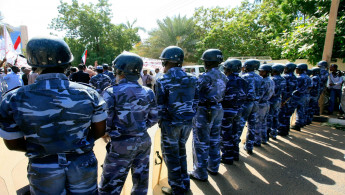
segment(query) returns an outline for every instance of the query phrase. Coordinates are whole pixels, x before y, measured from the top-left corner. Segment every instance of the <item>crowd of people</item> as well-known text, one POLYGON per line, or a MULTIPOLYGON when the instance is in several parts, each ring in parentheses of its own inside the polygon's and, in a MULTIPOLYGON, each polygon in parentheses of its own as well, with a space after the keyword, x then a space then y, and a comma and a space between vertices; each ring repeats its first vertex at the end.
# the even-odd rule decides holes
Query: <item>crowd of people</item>
POLYGON ((161 132, 161 145, 163 157, 168 169, 168 181, 171 188, 162 187, 162 191, 169 194, 186 194, 190 189, 190 179, 207 182, 209 174, 217 176, 220 163, 232 165, 234 161, 240 160, 240 138, 246 122, 248 127, 244 149, 248 154, 252 154, 255 147, 259 147, 278 136, 288 136, 290 129, 299 130, 312 122, 313 116, 319 114, 318 101, 326 86, 331 88, 331 97, 339 96, 340 81, 336 65, 331 65, 331 75, 329 80, 327 61, 320 61, 318 66, 309 70, 307 64, 262 64, 256 59, 247 60, 242 64, 241 60, 231 59, 224 62, 222 52, 217 49, 207 49, 201 57, 207 71, 198 77, 183 71, 184 51, 176 46, 169 46, 163 50, 160 57, 165 73, 143 70, 143 62, 140 56, 129 52, 125 52, 116 57, 111 67, 107 64, 94 67, 87 67, 81 64, 76 68, 68 68, 73 60, 73 56, 68 46, 63 40, 46 38, 34 38, 29 41, 26 49, 28 62, 34 73, 26 70, 20 78, 16 66, 12 66, 13 77, 22 82, 15 87, 8 83, 8 91, 3 94, 0 106, 0 135, 9 149, 25 152, 29 159, 28 176, 31 194, 120 194, 130 169, 133 183, 132 194, 147 194, 148 189, 151 140, 146 130, 158 122, 161 132), (97 160, 93 152, 94 140, 106 136, 110 139, 105 148, 106 152, 101 180, 97 186, 97 160), (193 132, 193 170, 188 172, 186 154, 186 141, 193 132), (295 125, 290 128, 290 118, 297 108, 297 117, 295 125), (30 84, 30 77, 35 73, 35 82, 30 84), (22 83, 27 79, 28 85, 22 83), (224 71, 220 71, 220 65, 224 71))

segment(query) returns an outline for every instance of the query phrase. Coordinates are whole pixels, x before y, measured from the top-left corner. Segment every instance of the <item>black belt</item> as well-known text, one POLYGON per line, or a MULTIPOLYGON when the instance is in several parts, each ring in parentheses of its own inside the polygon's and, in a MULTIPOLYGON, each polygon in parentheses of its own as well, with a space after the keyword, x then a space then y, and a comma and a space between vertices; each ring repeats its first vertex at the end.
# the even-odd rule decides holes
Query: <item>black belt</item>
POLYGON ((198 106, 209 107, 214 106, 219 104, 216 102, 201 102, 203 103, 199 103, 198 106))
MULTIPOLYGON (((37 157, 31 158, 28 160, 32 163, 37 163, 39 164, 44 163, 42 164, 49 163, 58 163, 58 154, 52 154, 54 155, 50 155, 42 157, 37 157)), ((81 156, 89 154, 89 153, 93 151, 88 151, 90 152, 80 153, 82 154, 76 153, 67 153, 65 154, 67 162, 68 161, 72 161, 76 159, 81 156)))

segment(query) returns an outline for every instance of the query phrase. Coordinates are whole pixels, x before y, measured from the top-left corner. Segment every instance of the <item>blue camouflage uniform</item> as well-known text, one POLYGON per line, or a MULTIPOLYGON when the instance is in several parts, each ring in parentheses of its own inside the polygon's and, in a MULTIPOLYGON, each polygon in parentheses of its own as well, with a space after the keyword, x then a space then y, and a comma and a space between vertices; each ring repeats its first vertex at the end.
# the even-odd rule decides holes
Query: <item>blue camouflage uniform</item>
POLYGON ((100 73, 94 76, 90 79, 90 84, 96 88, 97 92, 101 94, 105 88, 111 85, 112 83, 112 81, 109 76, 108 76, 103 73, 100 73))
POLYGON ((299 126, 300 127, 304 126, 306 120, 305 111, 305 104, 307 96, 308 86, 309 88, 308 78, 309 78, 306 73, 303 73, 297 76, 297 84, 296 89, 293 93, 292 95, 293 97, 293 102, 295 103, 295 107, 297 110, 296 120, 295 125, 299 126))
POLYGON ((115 77, 113 72, 107 70, 102 73, 106 75, 111 79, 111 85, 115 85, 116 83, 116 77, 115 77))
POLYGON ((289 134, 290 126, 290 119, 296 107, 294 106, 295 102, 293 101, 292 94, 296 89, 297 85, 297 78, 292 71, 283 75, 283 77, 286 81, 286 90, 282 92, 282 104, 281 109, 279 113, 279 121, 278 134, 285 135, 289 134))
POLYGON ((107 125, 106 130, 111 139, 107 147, 108 151, 103 166, 103 171, 99 188, 99 194, 120 194, 130 168, 132 172, 132 179, 133 183, 132 194, 147 194, 149 175, 149 160, 151 145, 151 139, 146 130, 158 122, 158 113, 154 94, 152 90, 146 87, 142 87, 137 81, 128 81, 125 77, 116 85, 106 88, 103 93, 103 97, 107 104, 108 112, 107 125))
POLYGON ((273 80, 272 81, 268 75, 267 77, 263 78, 263 94, 259 101, 258 108, 258 114, 257 125, 255 128, 255 140, 254 144, 257 146, 261 146, 261 142, 266 144, 268 140, 267 135, 267 119, 270 107, 270 105, 269 101, 273 94, 274 94, 274 90, 275 88, 273 80))
POLYGON ((93 152, 94 140, 88 135, 91 124, 105 120, 107 116, 105 109, 105 103, 103 99, 95 90, 90 87, 69 81, 65 75, 60 73, 50 73, 48 74, 42 74, 38 76, 35 83, 8 92, 3 98, 0 109, 0 136, 7 140, 11 140, 25 137, 27 144, 27 149, 26 156, 29 157, 28 172, 28 178, 30 182, 30 188, 31 194, 97 194, 97 160, 93 152))
POLYGON ((256 125, 258 121, 258 117, 259 101, 260 100, 262 96, 264 91, 263 78, 257 74, 252 71, 242 75, 242 77, 248 84, 248 92, 247 99, 244 105, 241 118, 241 130, 242 132, 246 122, 248 121, 248 129, 246 138, 245 149, 248 151, 252 151, 255 139, 256 125))
MULTIPOLYGON (((319 74, 320 80, 320 89, 318 97, 318 102, 321 95, 326 87, 326 86, 328 79, 329 75, 329 71, 324 68, 320 67, 321 71, 320 69, 320 76, 319 74)), ((318 103, 316 108, 314 108, 314 112, 313 113, 317 115, 321 114, 320 113, 320 108, 318 103)))
POLYGON ((168 182, 172 189, 173 194, 182 194, 190 189, 190 180, 188 176, 187 168, 186 149, 185 145, 192 129, 192 120, 195 115, 198 100, 197 95, 197 78, 190 74, 185 73, 180 67, 173 67, 168 70, 166 74, 165 74, 156 81, 157 89, 157 101, 159 113, 161 133, 161 142, 163 157, 168 169, 168 182))
POLYGON ((311 123, 313 119, 313 115, 320 110, 316 109, 318 108, 318 100, 321 88, 321 81, 319 75, 315 75, 311 77, 312 82, 312 86, 310 90, 310 96, 309 109, 310 107, 309 117, 307 122, 309 122, 311 123))
POLYGON ((270 134, 273 138, 276 138, 278 132, 277 131, 279 127, 279 122, 278 118, 280 110, 281 102, 282 98, 281 98, 283 90, 284 91, 286 91, 286 80, 280 75, 275 75, 270 78, 274 81, 275 85, 274 93, 273 95, 269 101, 270 105, 270 109, 267 121, 267 127, 269 128, 270 134))
POLYGON ((240 138, 242 133, 241 124, 241 115, 243 108, 244 103, 247 98, 248 88, 248 84, 245 80, 240 77, 238 73, 233 73, 227 77, 229 81, 226 85, 225 94, 224 98, 222 102, 222 106, 224 111, 224 116, 222 120, 221 131, 221 140, 222 162, 230 164, 235 160, 239 160, 239 148, 240 138))
POLYGON ((208 178, 207 170, 214 172, 218 172, 220 161, 220 129, 223 116, 223 109, 221 103, 224 96, 226 85, 228 81, 226 76, 216 68, 211 69, 199 77, 199 103, 196 115, 193 121, 193 169, 194 167, 193 175, 199 179, 204 180, 208 178))
POLYGON ((308 113, 310 113, 312 108, 309 107, 310 99, 311 99, 310 92, 310 91, 312 87, 313 86, 312 81, 309 75, 307 75, 307 83, 308 87, 306 95, 306 99, 304 109, 305 107, 305 120, 303 126, 307 125, 311 123, 310 114, 308 113))

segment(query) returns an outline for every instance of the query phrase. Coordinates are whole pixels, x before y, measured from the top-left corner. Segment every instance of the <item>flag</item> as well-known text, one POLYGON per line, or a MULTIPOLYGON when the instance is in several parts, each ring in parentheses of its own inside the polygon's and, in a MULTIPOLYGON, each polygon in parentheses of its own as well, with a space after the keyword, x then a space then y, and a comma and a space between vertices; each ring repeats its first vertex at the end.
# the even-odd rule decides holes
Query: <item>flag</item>
POLYGON ((87 54, 87 50, 86 48, 83 54, 81 60, 83 65, 84 64, 85 66, 86 62, 87 54))
POLYGON ((4 33, 5 50, 5 56, 7 60, 7 62, 13 65, 14 65, 15 60, 17 57, 17 55, 14 49, 12 41, 10 36, 5 25, 4 26, 4 31, 3 35, 4 33))
POLYGON ((15 50, 17 54, 21 54, 21 43, 20 45, 21 41, 21 37, 19 35, 14 45, 14 50, 15 50))

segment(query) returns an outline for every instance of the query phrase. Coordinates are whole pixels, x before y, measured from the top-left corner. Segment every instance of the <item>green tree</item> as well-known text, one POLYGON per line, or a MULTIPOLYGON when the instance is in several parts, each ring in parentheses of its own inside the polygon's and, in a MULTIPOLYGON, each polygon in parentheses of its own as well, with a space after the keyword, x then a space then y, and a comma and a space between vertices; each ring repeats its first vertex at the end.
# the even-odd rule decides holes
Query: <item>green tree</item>
POLYGON ((158 28, 153 30, 149 32, 149 36, 148 40, 143 43, 137 45, 135 51, 142 55, 142 56, 154 58, 158 58, 165 47, 172 45, 179 46, 184 50, 185 54, 185 61, 195 61, 194 57, 195 45, 196 41, 194 31, 194 23, 192 19, 185 16, 182 17, 180 15, 170 18, 169 16, 162 20, 157 20, 158 28))
POLYGON ((53 19, 49 27, 55 30, 65 32, 65 40, 70 45, 72 53, 73 53, 76 59, 73 63, 74 66, 80 63, 80 58, 86 46, 88 50, 87 64, 91 64, 96 60, 100 63, 109 63, 119 54, 123 51, 132 49, 133 45, 140 41, 137 28, 126 28, 123 24, 118 25, 112 24, 111 21, 112 13, 111 15, 110 3, 106 0, 98 0, 98 4, 79 4, 77 0, 72 0, 71 5, 61 0, 58 9, 59 14, 58 17, 53 19))

